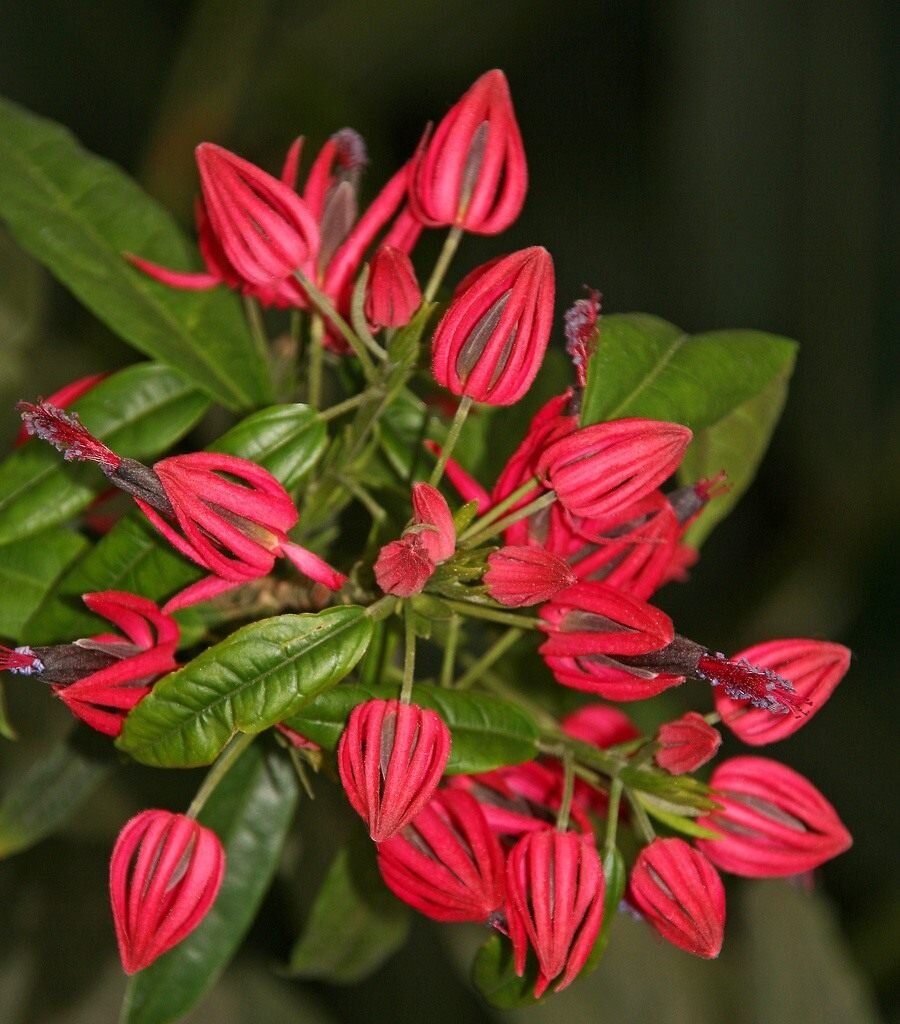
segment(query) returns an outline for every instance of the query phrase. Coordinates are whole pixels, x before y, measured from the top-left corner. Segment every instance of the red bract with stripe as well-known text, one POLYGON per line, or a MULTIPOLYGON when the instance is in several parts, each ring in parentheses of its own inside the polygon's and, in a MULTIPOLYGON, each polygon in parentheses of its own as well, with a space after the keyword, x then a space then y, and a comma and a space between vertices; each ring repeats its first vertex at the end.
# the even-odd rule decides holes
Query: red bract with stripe
POLYGON ((463 790, 439 790, 403 831, 378 844, 378 864, 385 883, 403 901, 434 920, 487 922, 502 907, 505 897, 505 860, 499 841, 491 830, 477 801, 463 790))
POLYGON ((455 394, 468 396, 476 401, 493 405, 509 405, 518 401, 529 389, 542 363, 552 327, 554 292, 553 264, 549 253, 541 247, 531 247, 501 258, 481 267, 464 280, 435 331, 432 346, 432 366, 435 380, 455 394))
POLYGON ((598 518, 619 514, 654 490, 677 469, 693 434, 688 428, 675 423, 635 418, 628 418, 582 428, 553 442, 544 450, 537 464, 537 472, 556 492, 561 503, 573 515, 598 518))
POLYGON ((695 955, 707 958, 718 957, 723 942, 725 918, 725 891, 719 875, 706 857, 680 838, 655 839, 640 851, 629 879, 629 899, 659 934, 674 945, 695 955))
POLYGON ((412 211, 421 222, 430 227, 455 226, 474 233, 495 234, 505 230, 516 218, 521 210, 527 189, 527 168, 523 146, 506 79, 502 71, 496 69, 483 74, 444 117, 433 133, 427 132, 418 149, 410 171, 409 190, 412 211))
POLYGON ((342 784, 352 806, 366 822, 372 839, 377 842, 385 841, 412 821, 430 799, 441 780, 449 755, 451 742, 449 730, 436 711, 397 701, 372 700, 354 707, 337 748, 338 768, 342 784))
POLYGON ((797 705, 802 708, 803 714, 777 716, 764 709, 755 709, 748 700, 734 700, 720 687, 714 691, 715 706, 724 724, 745 743, 758 746, 784 739, 802 727, 827 701, 849 668, 851 652, 841 644, 803 639, 784 639, 761 643, 737 653, 732 660, 739 662, 745 661, 761 669, 768 670, 793 684, 797 705))
POLYGON ((515 972, 520 976, 524 974, 528 949, 533 949, 538 959, 539 970, 534 992, 538 998, 555 979, 555 992, 564 989, 575 979, 591 952, 602 922, 605 885, 601 864, 592 840, 575 833, 546 829, 525 834, 510 851, 507 862, 507 922, 513 947, 515 972))
POLYGON ((215 833, 187 816, 160 810, 147 810, 131 819, 122 830, 115 844, 110 863, 110 897, 120 956, 124 971, 129 975, 142 970, 189 935, 201 922, 214 903, 224 875, 225 857, 221 843, 215 833))
POLYGON ((714 770, 709 783, 720 809, 698 820, 698 824, 721 834, 722 839, 697 839, 697 846, 716 867, 746 877, 782 877, 809 871, 848 849, 853 839, 826 798, 803 776, 779 762, 755 756, 742 756, 725 761, 714 770))

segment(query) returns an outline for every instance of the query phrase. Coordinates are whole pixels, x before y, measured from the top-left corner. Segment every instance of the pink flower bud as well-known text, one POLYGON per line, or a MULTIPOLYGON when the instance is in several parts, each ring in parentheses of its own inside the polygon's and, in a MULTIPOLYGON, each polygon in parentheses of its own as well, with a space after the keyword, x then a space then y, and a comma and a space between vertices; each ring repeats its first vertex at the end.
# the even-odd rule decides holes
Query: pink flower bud
POLYGON ((378 585, 385 593, 404 598, 420 593, 434 571, 435 567, 420 533, 408 533, 400 539, 390 542, 382 547, 374 566, 374 572, 378 585))
POLYGON ((541 365, 552 326, 554 291, 553 265, 549 253, 541 247, 532 247, 499 259, 481 268, 463 281, 437 328, 433 340, 433 373, 438 383, 457 395, 466 395, 478 401, 493 405, 508 405, 517 402, 528 390, 541 365))
POLYGON ((175 655, 179 634, 178 624, 148 599, 123 592, 109 591, 84 595, 83 600, 90 610, 112 622, 124 634, 106 633, 73 643, 40 647, 22 647, 13 652, 0 647, 0 668, 16 674, 31 675, 48 684, 74 715, 99 732, 112 736, 119 736, 125 715, 148 694, 155 678, 176 668, 175 655))
POLYGON ((438 564, 451 557, 455 551, 456 532, 452 514, 446 501, 437 489, 427 483, 417 483, 412 486, 412 502, 415 525, 433 527, 433 529, 423 529, 418 534, 432 561, 438 564))
POLYGON ((421 304, 422 296, 411 260, 406 253, 392 246, 383 245, 376 252, 371 263, 365 305, 365 315, 370 324, 380 327, 396 328, 406 325, 421 304))
POLYGON ((540 966, 534 994, 539 998, 554 979, 559 978, 554 990, 559 991, 570 984, 584 965, 591 951, 602 923, 604 891, 605 887, 601 864, 592 840, 575 833, 548 829, 525 834, 510 851, 507 864, 507 917, 516 973, 523 976, 529 946, 534 949, 540 966))
POLYGON ((628 664, 628 657, 664 649, 674 638, 674 627, 667 615, 647 603, 617 591, 601 583, 582 582, 556 594, 539 610, 549 636, 539 651, 560 684, 594 693, 609 700, 622 701, 646 699, 682 682, 684 677, 628 664))
POLYGON ((616 515, 648 494, 676 470, 692 437, 689 428, 677 424, 652 420, 629 418, 582 428, 552 443, 544 450, 537 466, 537 473, 555 490, 560 501, 572 515, 596 518, 616 515))
POLYGON ((720 687, 714 691, 715 706, 725 724, 744 742, 750 745, 762 745, 784 739, 805 724, 826 702, 848 669, 852 652, 840 644, 801 639, 784 639, 758 644, 738 653, 732 660, 746 663, 771 672, 793 684, 795 697, 804 710, 802 715, 775 715, 764 709, 755 709, 749 700, 736 700, 720 687))
POLYGON ((490 595, 501 604, 517 607, 542 603, 561 590, 577 582, 577 578, 565 561, 543 548, 531 546, 509 546, 492 553, 487 560, 489 568, 483 579, 490 595))
POLYGON ((725 891, 719 875, 704 855, 679 838, 655 839, 639 853, 629 881, 629 899, 659 934, 674 945, 695 955, 707 958, 718 957, 723 942, 725 915, 725 891))
POLYGON ((110 863, 110 897, 121 961, 126 974, 132 974, 145 968, 189 935, 200 923, 215 901, 224 875, 225 857, 221 843, 215 833, 187 816, 160 810, 147 810, 131 819, 123 828, 115 844, 110 863))
POLYGON ((314 218, 304 202, 291 188, 254 165, 223 148, 209 143, 202 143, 196 150, 202 192, 211 227, 224 255, 240 279, 254 285, 270 286, 288 277, 298 268, 311 275, 315 274, 314 260, 319 246, 319 232, 314 218))
POLYGON ((410 175, 410 200, 414 214, 426 225, 436 227, 453 225, 478 234, 496 234, 506 229, 519 215, 527 188, 527 170, 524 151, 506 79, 502 71, 492 70, 481 76, 442 120, 430 138, 427 132, 416 155, 410 175))
POLYGON ((354 708, 339 742, 337 754, 340 777, 350 803, 367 824, 372 838, 376 843, 386 840, 412 821, 429 801, 441 779, 449 756, 451 740, 449 730, 436 712, 399 701, 371 700, 354 708))
POLYGON ((698 713, 691 710, 675 721, 663 724, 659 729, 657 737, 659 748, 654 755, 656 763, 671 774, 676 775, 692 772, 710 760, 716 753, 721 743, 721 735, 698 713))
POLYGON ((699 820, 701 826, 721 833, 722 839, 698 840, 697 845, 712 863, 723 870, 746 877, 782 877, 809 871, 848 849, 853 840, 831 805, 807 779, 779 762, 755 756, 741 756, 726 761, 714 770, 710 782, 714 797, 723 808, 699 820))
POLYGON ((487 922, 503 905, 505 897, 505 860, 499 841, 491 830, 477 801, 463 790, 439 790, 408 826, 377 846, 379 868, 386 884, 403 901, 434 920, 487 922))

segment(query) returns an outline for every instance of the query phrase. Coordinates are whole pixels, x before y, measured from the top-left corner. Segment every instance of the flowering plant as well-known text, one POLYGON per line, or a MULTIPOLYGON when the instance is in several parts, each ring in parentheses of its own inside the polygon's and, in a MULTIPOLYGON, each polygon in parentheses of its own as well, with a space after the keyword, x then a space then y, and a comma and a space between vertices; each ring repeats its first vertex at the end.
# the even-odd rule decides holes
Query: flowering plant
MULTIPOLYGON (((553 257, 540 245, 497 256, 450 287, 447 273, 466 232, 495 236, 518 217, 527 191, 526 158, 506 79, 497 69, 482 75, 359 214, 364 143, 347 128, 325 143, 298 191, 302 139, 292 144, 279 177, 213 143, 199 144, 198 248, 205 272, 179 266, 190 261, 170 220, 117 171, 87 155, 61 130, 4 103, 0 125, 64 195, 78 196, 80 178, 102 181, 104 210, 78 206, 69 221, 31 195, 9 169, 0 211, 17 239, 150 361, 18 403, 28 438, 0 466, 0 557, 35 566, 34 593, 1 624, 0 666, 17 686, 39 681, 128 760, 171 771, 212 766, 185 813, 149 808, 124 824, 110 864, 112 914, 132 1006, 160 1005, 158 1020, 176 1020, 209 989, 249 927, 284 848, 300 791, 342 785, 347 832, 365 826, 375 888, 437 921, 477 921, 492 931, 474 961, 474 984, 501 1007, 547 998, 598 965, 623 900, 668 942, 703 958, 717 955, 724 938, 726 895, 719 871, 760 878, 809 873, 852 841, 834 808, 809 780, 769 757, 731 756, 697 777, 721 745, 720 725, 753 747, 783 739, 810 721, 846 672, 850 653, 839 644, 801 638, 765 639, 730 658, 685 635, 653 600, 662 587, 686 580, 704 539, 747 488, 777 420, 796 350, 791 341, 754 331, 723 331, 691 338, 654 316, 601 314, 597 292, 575 300, 564 317, 565 354, 555 341, 553 257), (617 704, 649 700, 673 687, 690 688, 699 708, 643 732, 617 704), (447 227, 446 241, 428 278, 417 277, 417 244, 423 231, 447 227), (213 403, 235 423, 197 452, 198 426, 213 403), (541 383, 545 360, 568 358, 569 387, 554 396, 541 383), (106 516, 93 506, 111 488, 127 498, 106 516), (102 634, 72 596, 120 630, 102 634), (536 393, 544 400, 525 419, 513 408, 536 393)), ((70 784, 74 752, 41 778, 43 815, 30 812, 6 850, 22 850, 61 825, 79 802, 46 799, 70 784)), ((397 934, 360 915, 379 961, 394 949, 397 934)), ((311 919, 327 917, 342 876, 337 868, 318 896, 311 919)), ((316 974, 302 936, 289 963, 297 974, 316 974)), ((40 805, 33 777, 24 777, 13 805, 40 805)))

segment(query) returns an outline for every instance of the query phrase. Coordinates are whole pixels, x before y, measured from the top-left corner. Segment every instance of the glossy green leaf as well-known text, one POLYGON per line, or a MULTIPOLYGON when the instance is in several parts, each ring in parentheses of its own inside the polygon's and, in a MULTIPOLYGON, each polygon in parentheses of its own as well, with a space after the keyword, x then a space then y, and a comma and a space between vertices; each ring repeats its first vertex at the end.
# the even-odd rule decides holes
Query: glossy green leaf
POLYGON ((726 517, 752 482, 767 449, 787 397, 789 379, 793 366, 791 361, 759 394, 745 402, 713 426, 698 433, 688 450, 678 473, 679 481, 685 484, 712 477, 722 469, 726 470, 729 487, 728 491, 712 500, 695 522, 690 526, 686 535, 686 541, 698 548, 715 526, 726 517))
POLYGON ((305 929, 293 948, 288 968, 290 974, 340 984, 352 984, 369 976, 405 942, 409 930, 410 914, 408 908, 391 894, 384 884, 377 867, 374 845, 367 836, 361 835, 338 851, 314 902, 305 929))
POLYGON ((0 547, 0 636, 14 639, 17 643, 39 642, 26 634, 23 628, 32 614, 36 611, 57 578, 88 546, 88 542, 78 534, 67 530, 52 529, 39 535, 0 547))
POLYGON ((601 343, 590 363, 588 385, 583 399, 581 422, 586 425, 624 417, 637 416, 677 422, 690 426, 695 435, 678 477, 689 484, 725 469, 731 487, 727 495, 713 500, 694 525, 688 539, 697 546, 717 522, 724 518, 751 483, 781 411, 796 356, 796 343, 785 338, 752 330, 717 331, 691 336, 661 319, 645 314, 612 315, 604 319, 601 343))
POLYGON ((283 843, 292 819, 298 795, 297 780, 287 760, 272 752, 263 756, 255 746, 245 752, 217 787, 199 816, 200 822, 213 830, 223 842, 226 858, 226 870, 222 886, 211 910, 193 933, 129 982, 121 1019, 122 1024, 167 1024, 181 1019, 210 989, 233 956, 249 928, 275 872, 283 843))
POLYGON ((289 404, 269 407, 247 417, 211 445, 212 450, 240 455, 261 465, 270 472, 289 490, 296 486, 318 461, 327 446, 327 433, 325 425, 309 407, 301 404, 289 404))
POLYGON ((355 665, 365 651, 371 635, 371 621, 362 608, 343 605, 314 614, 275 616, 246 626, 210 648, 182 668, 158 681, 149 695, 129 714, 117 746, 140 762, 158 767, 187 767, 211 763, 235 732, 257 733, 297 713, 302 705, 342 679, 355 665))
MULTIPOLYGON (((166 450, 192 428, 207 409, 209 401, 179 374, 159 364, 147 363, 129 367, 100 382, 95 388, 72 404, 71 410, 77 412, 86 426, 119 455, 146 460, 166 450)), ((61 455, 47 443, 32 439, 0 463, 0 544, 10 543, 59 524, 85 508, 96 495, 110 486, 98 466, 66 463, 61 455)))
POLYGON ((9 784, 0 801, 0 859, 29 848, 58 829, 76 813, 84 800, 113 768, 115 763, 107 744, 98 742, 96 736, 85 728, 77 730, 69 739, 56 745, 19 778, 9 784))
MULTIPOLYGON (((412 702, 438 712, 451 731, 452 743, 447 769, 447 774, 469 774, 488 771, 503 765, 522 763, 537 756, 538 729, 531 715, 513 703, 491 695, 468 691, 455 691, 424 684, 416 684, 412 702)), ((328 749, 335 749, 351 709, 367 699, 397 699, 397 688, 388 686, 375 686, 349 683, 322 694, 289 719, 288 725, 328 749)))
POLYGON ((195 385, 230 409, 248 408, 272 400, 266 357, 257 347, 242 316, 238 299, 220 287, 207 291, 185 291, 161 285, 128 265, 122 252, 132 252, 165 265, 180 268, 188 265, 190 251, 172 218, 117 167, 86 152, 65 128, 36 116, 7 101, 0 101, 0 214, 20 244, 41 262, 102 320, 137 349, 184 373, 195 385))
POLYGON ((537 963, 533 956, 528 957, 524 974, 520 977, 516 974, 512 946, 509 940, 495 933, 490 936, 479 949, 472 964, 471 974, 472 982, 489 1004, 500 1009, 508 1009, 533 1005, 538 1002, 533 993, 537 975, 537 963))

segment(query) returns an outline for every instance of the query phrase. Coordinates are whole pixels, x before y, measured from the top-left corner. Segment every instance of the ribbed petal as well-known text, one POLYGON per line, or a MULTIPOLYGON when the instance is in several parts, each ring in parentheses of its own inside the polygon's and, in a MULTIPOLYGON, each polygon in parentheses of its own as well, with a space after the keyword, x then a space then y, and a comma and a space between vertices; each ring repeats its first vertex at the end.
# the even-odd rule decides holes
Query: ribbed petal
POLYGON ((665 770, 674 775, 694 772, 713 757, 721 744, 721 736, 699 713, 691 711, 686 713, 677 720, 663 724, 658 730, 657 739, 659 747, 654 756, 656 763, 665 770))
POLYGON ((412 502, 414 522, 418 525, 426 525, 435 528, 431 530, 423 530, 418 534, 432 561, 437 564, 451 557, 455 550, 456 532, 452 514, 445 499, 435 487, 425 483, 415 483, 412 488, 412 502))
POLYGON ((411 822, 432 796, 442 776, 450 750, 450 733, 440 717, 433 711, 395 701, 375 701, 360 704, 352 711, 338 747, 338 768, 345 791, 352 806, 368 824, 371 836, 377 842, 384 841, 411 822))
POLYGON ((829 698, 849 667, 851 652, 840 644, 804 639, 784 639, 759 644, 737 653, 732 660, 769 670, 793 684, 795 697, 803 706, 803 715, 775 715, 765 709, 754 709, 748 701, 733 700, 719 687, 714 692, 715 706, 725 724, 746 744, 758 746, 781 740, 795 732, 813 717, 829 698))
POLYGON ((110 897, 122 965, 128 975, 142 970, 194 930, 212 906, 224 875, 224 850, 215 834, 187 816, 151 809, 141 813, 127 823, 118 837, 110 862, 110 897))
POLYGON ((715 840, 698 840, 697 845, 712 863, 723 870, 747 877, 781 877, 809 871, 848 849, 853 840, 831 805, 807 779, 785 765, 765 758, 745 756, 730 759, 717 767, 709 780, 714 796, 723 808, 701 819, 698 823, 721 834, 722 838, 715 840))
POLYGON ((661 936, 676 946, 698 956, 712 958, 719 955, 724 935, 725 913, 725 891, 719 875, 706 857, 680 838, 656 839, 641 850, 631 874, 629 892, 630 900, 661 936))
POLYGON ((533 546, 507 546, 491 554, 487 560, 489 568, 482 579, 492 597, 501 604, 513 607, 520 607, 544 602, 560 591, 572 585, 578 580, 564 560, 542 548, 533 546))

